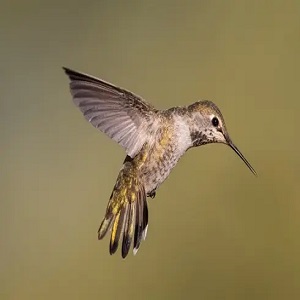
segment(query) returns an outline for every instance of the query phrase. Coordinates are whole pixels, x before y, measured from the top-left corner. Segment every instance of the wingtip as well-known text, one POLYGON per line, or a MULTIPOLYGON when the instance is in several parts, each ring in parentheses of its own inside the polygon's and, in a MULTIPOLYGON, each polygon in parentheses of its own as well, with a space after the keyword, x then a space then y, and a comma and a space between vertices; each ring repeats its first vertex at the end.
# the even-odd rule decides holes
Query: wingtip
MULTIPOLYGON (((71 81, 76 80, 81 81, 85 81, 95 83, 100 83, 98 82, 106 83, 106 82, 98 78, 85 73, 80 72, 69 68, 67 67, 62 66, 62 68, 67 76, 68 76, 71 81)), ((108 82, 107 84, 109 84, 108 82)))
POLYGON ((76 75, 74 74, 79 73, 71 69, 64 66, 62 66, 62 68, 66 75, 68 75, 70 78, 72 75, 76 75))
POLYGON ((70 69, 64 66, 62 66, 62 69, 67 73, 70 69))

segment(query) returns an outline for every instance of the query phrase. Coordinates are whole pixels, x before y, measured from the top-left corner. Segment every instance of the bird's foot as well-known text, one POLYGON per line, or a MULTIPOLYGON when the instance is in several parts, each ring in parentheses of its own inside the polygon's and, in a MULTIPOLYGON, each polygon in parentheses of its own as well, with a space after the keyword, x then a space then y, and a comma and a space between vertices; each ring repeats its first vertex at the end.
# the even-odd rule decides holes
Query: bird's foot
POLYGON ((154 190, 149 193, 148 194, 149 197, 153 199, 153 197, 154 199, 156 195, 156 191, 154 190))

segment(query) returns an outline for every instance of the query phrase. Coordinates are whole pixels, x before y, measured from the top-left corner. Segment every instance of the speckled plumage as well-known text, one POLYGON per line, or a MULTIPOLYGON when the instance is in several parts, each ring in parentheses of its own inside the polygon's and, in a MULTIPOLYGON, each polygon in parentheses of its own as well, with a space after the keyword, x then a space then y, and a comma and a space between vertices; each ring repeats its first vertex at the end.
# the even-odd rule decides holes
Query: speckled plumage
POLYGON ((115 253, 122 238, 122 258, 126 257, 128 253, 133 239, 134 254, 138 250, 142 239, 145 239, 148 225, 148 210, 146 197, 154 197, 157 189, 168 176, 181 157, 189 148, 203 145, 209 143, 224 143, 229 145, 244 161, 254 174, 254 170, 232 142, 228 134, 222 114, 216 105, 210 101, 198 101, 188 106, 176 107, 165 110, 158 110, 146 102, 140 97, 130 92, 94 77, 64 68, 71 81, 70 86, 74 102, 80 109, 87 120, 95 127, 106 134, 121 145, 125 150, 127 154, 108 203, 104 219, 101 224, 98 233, 98 238, 102 239, 111 228, 110 250, 111 254, 115 253))

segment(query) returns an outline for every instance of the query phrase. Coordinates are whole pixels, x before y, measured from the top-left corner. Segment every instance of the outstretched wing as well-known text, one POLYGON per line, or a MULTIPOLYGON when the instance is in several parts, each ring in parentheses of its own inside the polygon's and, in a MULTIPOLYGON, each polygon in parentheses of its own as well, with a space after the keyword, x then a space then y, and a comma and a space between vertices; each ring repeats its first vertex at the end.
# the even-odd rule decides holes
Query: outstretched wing
POLYGON ((126 152, 130 157, 134 157, 156 129, 158 125, 155 126, 155 117, 157 110, 145 102, 141 97, 137 96, 130 92, 94 77, 65 68, 63 68, 71 80, 70 87, 74 102, 79 108, 85 117, 93 126, 106 134, 125 148, 126 152))

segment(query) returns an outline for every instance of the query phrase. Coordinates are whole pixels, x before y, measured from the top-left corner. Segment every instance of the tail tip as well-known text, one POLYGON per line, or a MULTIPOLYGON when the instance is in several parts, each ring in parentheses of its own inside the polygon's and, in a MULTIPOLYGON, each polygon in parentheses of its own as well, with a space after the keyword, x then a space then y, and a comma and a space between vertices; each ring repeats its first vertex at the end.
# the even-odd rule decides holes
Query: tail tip
POLYGON ((133 248, 133 255, 136 255, 139 249, 140 248, 133 248))
POLYGON ((148 223, 144 230, 142 236, 143 240, 145 240, 147 235, 148 225, 148 223))

